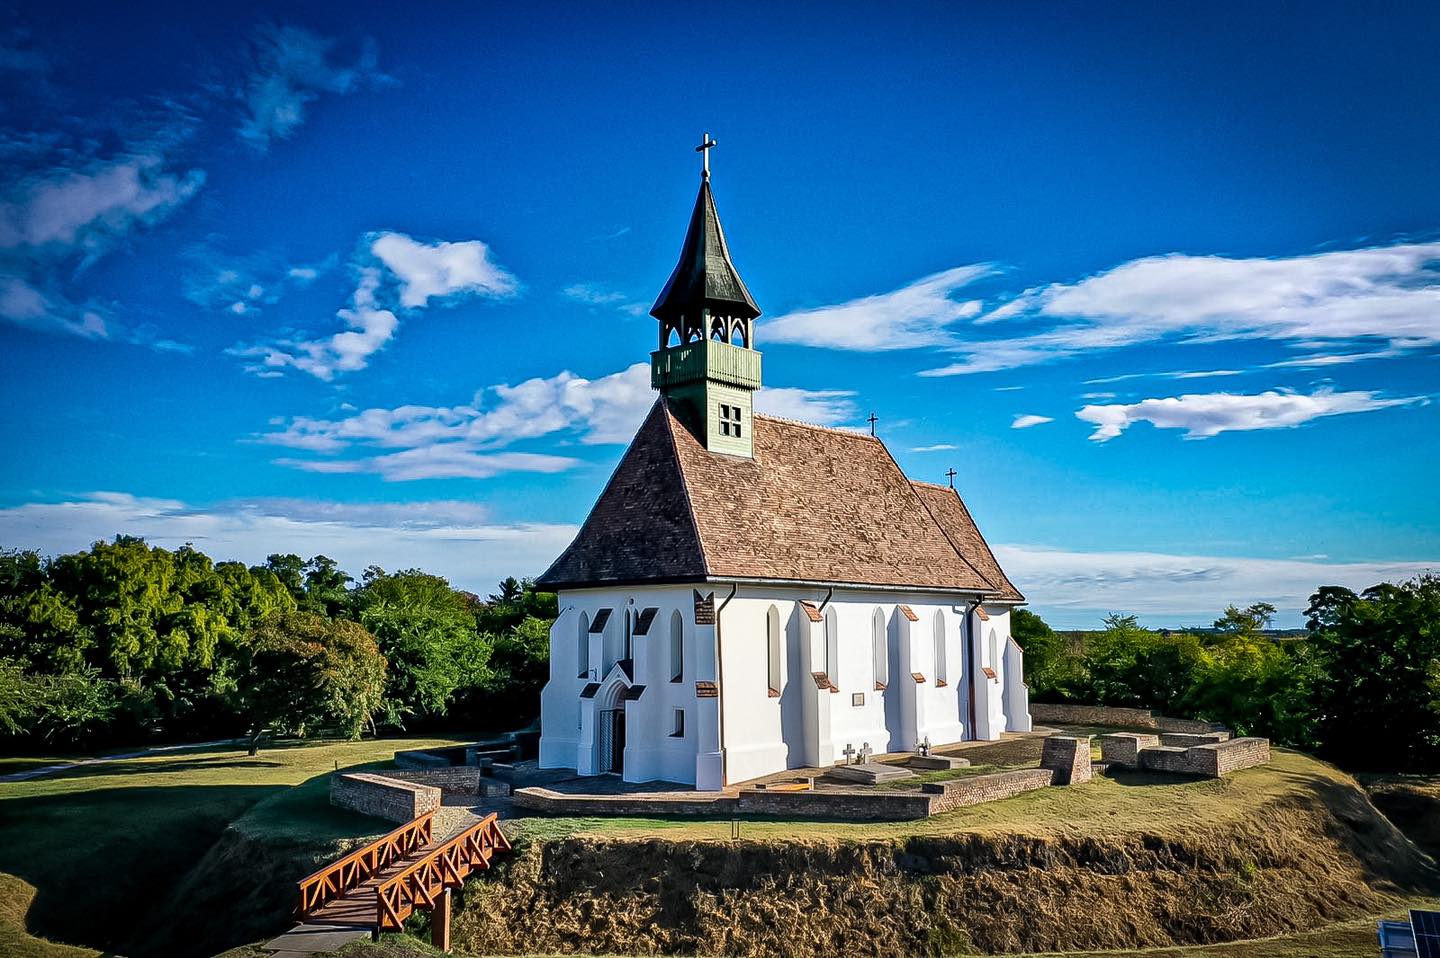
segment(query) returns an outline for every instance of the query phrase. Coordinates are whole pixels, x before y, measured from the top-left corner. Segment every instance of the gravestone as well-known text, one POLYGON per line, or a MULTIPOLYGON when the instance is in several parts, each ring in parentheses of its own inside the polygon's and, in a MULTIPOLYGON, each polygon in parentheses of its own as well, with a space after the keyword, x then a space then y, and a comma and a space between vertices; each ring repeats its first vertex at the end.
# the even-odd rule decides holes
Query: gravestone
POLYGON ((830 774, 835 777, 864 784, 871 785, 915 777, 914 773, 907 769, 882 763, 866 762, 867 763, 838 765, 830 770, 830 774))
POLYGON ((910 768, 925 770, 947 770, 968 767, 972 764, 969 759, 939 755, 927 755, 922 753, 910 757, 908 764, 910 768))

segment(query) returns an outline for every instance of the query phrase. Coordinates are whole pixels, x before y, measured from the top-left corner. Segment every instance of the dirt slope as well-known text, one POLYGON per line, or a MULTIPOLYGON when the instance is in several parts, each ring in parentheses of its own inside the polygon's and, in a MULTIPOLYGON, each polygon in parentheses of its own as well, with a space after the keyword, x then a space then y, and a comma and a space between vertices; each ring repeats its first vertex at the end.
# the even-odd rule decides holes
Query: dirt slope
MULTIPOLYGON (((1305 758, 1316 774, 1235 814, 1209 816, 1199 804, 1195 818, 1166 827, 1038 828, 966 830, 962 816, 946 834, 868 840, 805 838, 727 841, 587 836, 531 841, 501 870, 468 886, 454 926, 457 951, 476 955, 554 953, 785 955, 945 954, 1120 949, 1225 941, 1286 933, 1382 910, 1402 897, 1435 892, 1432 862, 1380 815, 1353 781, 1305 758)), ((1075 791, 1077 801, 1105 793, 1075 791)), ((1284 769, 1271 774, 1304 777, 1284 769)))

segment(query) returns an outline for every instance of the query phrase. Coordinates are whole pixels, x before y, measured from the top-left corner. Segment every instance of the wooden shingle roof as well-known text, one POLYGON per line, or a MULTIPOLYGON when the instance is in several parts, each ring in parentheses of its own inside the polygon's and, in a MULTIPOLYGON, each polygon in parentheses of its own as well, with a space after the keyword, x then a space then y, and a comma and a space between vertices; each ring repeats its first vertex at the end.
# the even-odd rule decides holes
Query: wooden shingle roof
POLYGON ((1018 597, 954 493, 959 512, 931 503, 927 484, 911 484, 878 438, 757 415, 753 421, 753 460, 708 452, 659 399, 573 542, 538 582, 550 589, 625 583, 743 579, 899 587, 984 593, 995 598, 1018 597))
POLYGON ((997 591, 994 598, 1004 601, 1024 602, 1024 597, 1006 576, 961 498, 953 488, 924 482, 911 482, 936 522, 959 552, 988 580, 997 591))

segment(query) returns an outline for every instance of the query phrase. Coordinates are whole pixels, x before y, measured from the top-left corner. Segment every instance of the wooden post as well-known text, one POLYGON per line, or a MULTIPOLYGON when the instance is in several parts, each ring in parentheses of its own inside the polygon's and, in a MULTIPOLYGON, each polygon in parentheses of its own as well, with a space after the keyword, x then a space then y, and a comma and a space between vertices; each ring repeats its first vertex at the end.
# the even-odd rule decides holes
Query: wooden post
POLYGON ((452 893, 451 889, 446 888, 437 896, 431 916, 431 945, 441 952, 447 953, 451 952, 451 909, 452 893))

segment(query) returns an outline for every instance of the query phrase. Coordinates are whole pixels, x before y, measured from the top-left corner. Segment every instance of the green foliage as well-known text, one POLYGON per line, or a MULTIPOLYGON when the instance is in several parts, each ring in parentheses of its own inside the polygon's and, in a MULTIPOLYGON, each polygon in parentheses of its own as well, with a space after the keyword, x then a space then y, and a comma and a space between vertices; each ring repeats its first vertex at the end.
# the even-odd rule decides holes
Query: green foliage
POLYGON ((1233 604, 1228 606, 1220 618, 1214 622, 1214 628, 1223 633, 1248 637, 1259 635, 1270 624, 1277 610, 1275 606, 1266 602, 1257 602, 1242 610, 1233 604))
POLYGON ((246 641, 231 697, 236 712, 244 718, 255 740, 264 729, 278 734, 303 736, 316 726, 333 725, 356 740, 382 705, 386 665, 373 636, 358 624, 347 620, 331 620, 312 612, 298 612, 255 628, 246 641))
POLYGON ((430 717, 443 715, 458 689, 482 685, 489 679, 490 639, 475 632, 474 598, 453 590, 444 578, 409 569, 392 575, 373 567, 351 599, 359 621, 374 634, 390 666, 386 687, 387 720, 398 725, 408 714, 430 717))
POLYGON ((1376 585, 1359 595, 1339 587, 1323 587, 1311 598, 1308 614, 1309 642, 1319 659, 1315 687, 1323 752, 1345 765, 1379 770, 1422 771, 1440 769, 1440 613, 1440 577, 1427 574, 1405 583, 1376 585), (1376 734, 1378 721, 1384 734, 1376 734))

